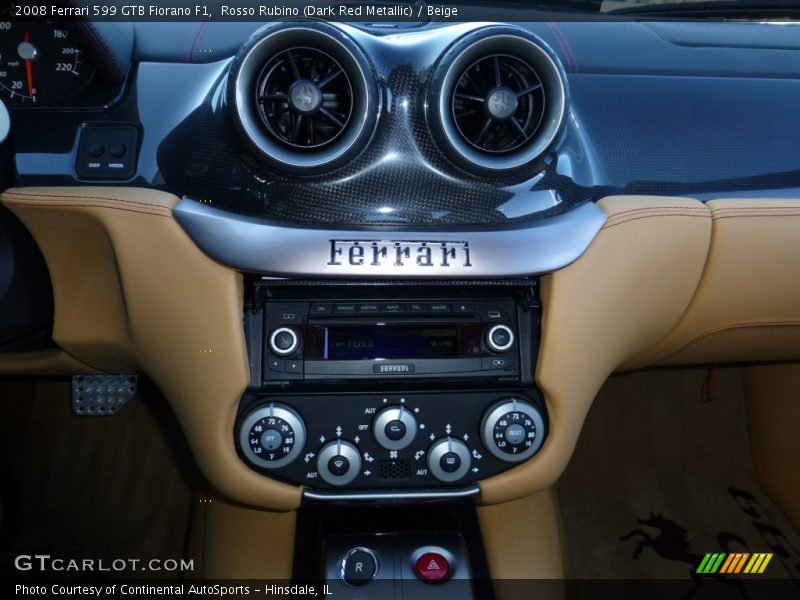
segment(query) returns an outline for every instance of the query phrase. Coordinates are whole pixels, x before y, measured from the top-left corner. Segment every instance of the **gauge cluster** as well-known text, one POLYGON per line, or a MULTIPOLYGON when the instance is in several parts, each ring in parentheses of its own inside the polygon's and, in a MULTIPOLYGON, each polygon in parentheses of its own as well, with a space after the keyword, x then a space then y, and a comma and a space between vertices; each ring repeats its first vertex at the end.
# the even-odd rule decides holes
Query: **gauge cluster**
POLYGON ((53 19, 44 21, 24 22, 11 19, 10 5, 0 11, 0 99, 9 106, 52 106, 80 93, 91 83, 96 71, 86 58, 71 32, 62 24, 53 19))

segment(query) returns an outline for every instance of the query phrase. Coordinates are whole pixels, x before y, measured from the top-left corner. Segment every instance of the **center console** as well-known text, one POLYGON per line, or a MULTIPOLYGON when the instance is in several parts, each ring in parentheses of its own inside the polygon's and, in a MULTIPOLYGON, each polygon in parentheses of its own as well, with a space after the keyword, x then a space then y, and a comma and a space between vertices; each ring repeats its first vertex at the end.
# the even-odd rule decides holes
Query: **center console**
POLYGON ((249 285, 245 318, 251 374, 250 387, 241 402, 233 438, 240 456, 251 468, 269 477, 304 486, 306 498, 315 500, 462 496, 478 493, 477 483, 532 457, 546 440, 547 418, 542 399, 532 379, 539 339, 540 307, 536 280, 512 280, 483 285, 460 282, 436 284, 352 284, 255 279, 249 285))

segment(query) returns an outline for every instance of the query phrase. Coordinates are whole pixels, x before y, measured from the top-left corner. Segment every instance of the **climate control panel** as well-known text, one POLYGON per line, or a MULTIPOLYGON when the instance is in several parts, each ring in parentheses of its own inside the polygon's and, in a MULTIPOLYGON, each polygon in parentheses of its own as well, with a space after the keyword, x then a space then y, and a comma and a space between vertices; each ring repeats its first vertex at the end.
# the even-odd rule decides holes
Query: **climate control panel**
POLYGON ((547 421, 543 402, 536 391, 489 391, 325 394, 255 395, 245 397, 234 435, 240 455, 251 467, 272 477, 311 488, 328 489, 365 489, 431 487, 466 484, 495 475, 533 456, 541 447, 547 432, 547 421))

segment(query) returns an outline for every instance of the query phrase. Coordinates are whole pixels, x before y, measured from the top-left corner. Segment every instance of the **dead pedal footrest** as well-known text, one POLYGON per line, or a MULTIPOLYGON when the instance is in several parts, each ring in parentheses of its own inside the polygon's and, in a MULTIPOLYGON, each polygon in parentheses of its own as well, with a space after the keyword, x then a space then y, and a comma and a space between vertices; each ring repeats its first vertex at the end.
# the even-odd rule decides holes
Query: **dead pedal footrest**
POLYGON ((111 416, 115 414, 130 401, 136 392, 137 384, 137 375, 74 375, 72 379, 71 401, 73 413, 77 416, 111 416))

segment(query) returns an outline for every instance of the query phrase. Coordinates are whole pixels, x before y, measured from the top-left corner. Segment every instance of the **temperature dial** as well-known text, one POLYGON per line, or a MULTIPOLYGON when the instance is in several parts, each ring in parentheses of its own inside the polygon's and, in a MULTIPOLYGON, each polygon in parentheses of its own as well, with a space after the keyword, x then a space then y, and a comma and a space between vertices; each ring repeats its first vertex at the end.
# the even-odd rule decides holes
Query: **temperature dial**
POLYGON ((528 402, 514 398, 508 398, 500 401, 489 409, 482 420, 481 431, 483 443, 492 455, 501 460, 508 462, 520 462, 530 457, 538 451, 544 439, 545 429, 542 415, 533 405, 528 402))
POLYGON ((373 423, 373 434, 378 443, 384 448, 391 450, 400 450, 411 444, 416 434, 417 426, 416 420, 412 413, 402 405, 388 407, 379 412, 373 423))
POLYGON ((429 472, 437 479, 444 482, 453 482, 459 480, 468 472, 471 462, 471 456, 469 448, 461 441, 452 437, 445 437, 435 441, 429 449, 427 459, 429 472))
POLYGON ((332 485, 344 485, 356 478, 361 468, 361 458, 358 450, 352 443, 339 439, 326 444, 319 452, 317 458, 317 468, 321 478, 326 482, 332 485))
POLYGON ((254 464, 265 469, 273 469, 282 467, 294 461, 302 451, 305 444, 306 436, 305 426, 300 416, 293 409, 281 404, 269 404, 257 408, 246 417, 240 426, 239 439, 240 447, 245 457, 254 464))

